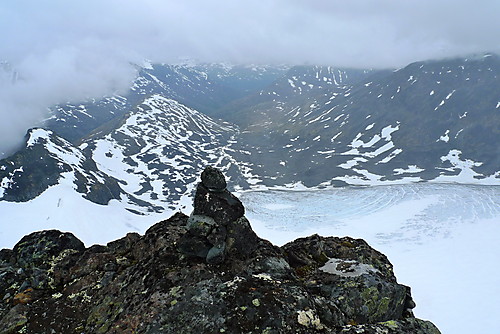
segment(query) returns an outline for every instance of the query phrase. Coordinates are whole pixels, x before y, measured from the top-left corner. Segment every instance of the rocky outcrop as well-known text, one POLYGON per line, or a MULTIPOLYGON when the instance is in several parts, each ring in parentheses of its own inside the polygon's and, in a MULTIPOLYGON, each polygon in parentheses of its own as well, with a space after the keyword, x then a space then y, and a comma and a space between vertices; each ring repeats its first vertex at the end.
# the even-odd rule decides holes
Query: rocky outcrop
POLYGON ((207 169, 195 195, 195 209, 190 217, 180 213, 151 227, 143 236, 133 232, 105 246, 95 245, 86 249, 72 234, 55 231, 36 232, 25 237, 11 250, 0 250, 0 333, 287 333, 400 333, 433 334, 440 332, 432 323, 414 318, 410 309, 415 306, 408 287, 397 283, 391 265, 385 256, 373 249, 365 241, 350 238, 322 237, 316 235, 296 240, 280 248, 258 237, 252 230, 240 201, 225 189, 225 180, 218 170, 207 169))

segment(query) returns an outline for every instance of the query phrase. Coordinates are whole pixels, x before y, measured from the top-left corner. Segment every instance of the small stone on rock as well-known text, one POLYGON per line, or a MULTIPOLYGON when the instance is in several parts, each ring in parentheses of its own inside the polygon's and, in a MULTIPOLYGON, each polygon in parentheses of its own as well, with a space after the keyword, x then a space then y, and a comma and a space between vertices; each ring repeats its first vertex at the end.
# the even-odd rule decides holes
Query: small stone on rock
POLYGON ((207 166, 201 175, 201 180, 203 185, 210 191, 217 192, 221 192, 226 189, 227 185, 225 178, 222 172, 216 168, 209 166, 207 166))

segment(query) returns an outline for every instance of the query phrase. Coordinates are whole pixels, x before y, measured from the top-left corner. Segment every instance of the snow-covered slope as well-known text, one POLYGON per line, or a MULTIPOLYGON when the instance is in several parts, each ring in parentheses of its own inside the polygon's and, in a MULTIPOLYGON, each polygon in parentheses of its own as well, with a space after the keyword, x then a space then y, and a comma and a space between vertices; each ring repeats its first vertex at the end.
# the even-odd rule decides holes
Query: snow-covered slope
POLYGON ((67 178, 70 173, 73 182, 75 191, 81 194, 87 199, 96 203, 107 204, 111 199, 120 198, 122 193, 116 181, 98 169, 93 160, 88 158, 76 147, 64 139, 59 137, 49 130, 37 128, 30 130, 27 134, 24 148, 11 157, 0 161, 0 200, 22 202, 36 197, 52 186, 58 184, 64 173, 67 178))
POLYGON ((444 334, 500 333, 500 324, 495 317, 484 317, 484 314, 497 314, 500 310, 497 299, 500 294, 498 282, 499 269, 494 264, 500 255, 498 239, 500 232, 500 186, 486 186, 435 184, 408 184, 402 185, 367 187, 353 187, 314 191, 268 191, 243 193, 240 197, 246 208, 246 214, 258 234, 280 245, 295 239, 317 233, 321 235, 349 236, 364 239, 387 256, 393 264, 399 282, 412 286, 412 295, 417 305, 414 311, 416 316, 433 321, 444 334))
POLYGON ((101 170, 117 179, 125 191, 147 202, 172 209, 190 207, 190 197, 197 182, 196 177, 207 164, 221 167, 235 183, 245 183, 241 170, 246 166, 234 162, 234 160, 226 149, 229 144, 238 134, 238 128, 231 124, 214 120, 207 116, 185 106, 176 101, 157 95, 145 99, 145 100, 124 118, 122 125, 99 138, 90 140, 85 150, 90 153, 101 170))

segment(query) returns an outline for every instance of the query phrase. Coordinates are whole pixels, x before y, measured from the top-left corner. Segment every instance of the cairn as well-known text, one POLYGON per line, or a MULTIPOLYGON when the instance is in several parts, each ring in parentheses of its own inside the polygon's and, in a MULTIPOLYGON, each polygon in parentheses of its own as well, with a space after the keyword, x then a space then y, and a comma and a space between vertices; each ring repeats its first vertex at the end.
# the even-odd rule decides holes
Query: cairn
POLYGON ((260 240, 250 227, 249 221, 244 217, 245 210, 240 200, 227 190, 227 184, 223 173, 217 169, 209 166, 201 173, 201 181, 197 187, 194 202, 194 209, 187 223, 188 232, 179 241, 179 250, 185 255, 203 258, 210 264, 222 264, 230 251, 237 256, 246 256, 252 252, 260 240))

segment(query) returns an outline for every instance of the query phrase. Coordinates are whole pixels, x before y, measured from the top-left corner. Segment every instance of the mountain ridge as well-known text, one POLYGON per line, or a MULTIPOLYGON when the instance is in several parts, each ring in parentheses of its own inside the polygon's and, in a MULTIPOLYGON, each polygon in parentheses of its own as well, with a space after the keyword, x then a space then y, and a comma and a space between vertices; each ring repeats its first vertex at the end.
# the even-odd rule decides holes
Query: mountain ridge
MULTIPOLYGON (((47 124, 54 136, 94 119, 71 136, 57 141, 65 151, 70 144, 76 160, 81 153, 88 161, 89 171, 103 175, 112 187, 114 196, 95 193, 94 201, 103 204, 122 195, 141 206, 155 210, 182 208, 193 191, 195 170, 206 164, 214 164, 226 173, 236 188, 246 189, 301 184, 310 187, 322 187, 432 181, 497 184, 500 177, 500 149, 495 144, 500 134, 500 100, 494 88, 500 84, 500 61, 498 56, 485 56, 481 58, 418 62, 394 71, 341 70, 330 67, 307 66, 275 69, 246 67, 240 68, 206 65, 183 67, 179 65, 155 65, 143 69, 132 89, 130 97, 109 97, 88 106, 81 104, 69 105, 57 111, 62 118, 55 117, 47 124), (206 115, 178 101, 192 99, 194 104, 205 104, 209 110, 213 99, 228 101, 226 97, 216 95, 224 84, 244 77, 249 72, 257 77, 239 86, 240 94, 261 85, 267 87, 229 103, 235 110, 219 109, 206 115), (107 106, 104 125, 94 117, 107 106), (192 166, 181 172, 182 161, 190 161, 192 166), (195 89, 201 89, 200 97, 190 95, 195 89), (143 120, 141 124, 132 124, 139 114, 143 120), (221 117, 232 120, 233 124, 214 118, 221 117), (185 122, 196 115, 196 122, 185 122), (207 125, 212 131, 204 131, 207 125)), ((44 170, 30 164, 45 157, 50 161, 50 152, 39 150, 37 157, 28 154, 31 148, 26 147, 13 158, 0 160, 1 200, 24 201, 34 198, 40 191, 16 197, 14 188, 18 187, 11 174, 16 170, 16 180, 25 185, 36 179, 42 192, 50 185, 40 177, 29 176, 44 170)), ((47 171, 48 180, 56 180, 58 176, 47 171)))

